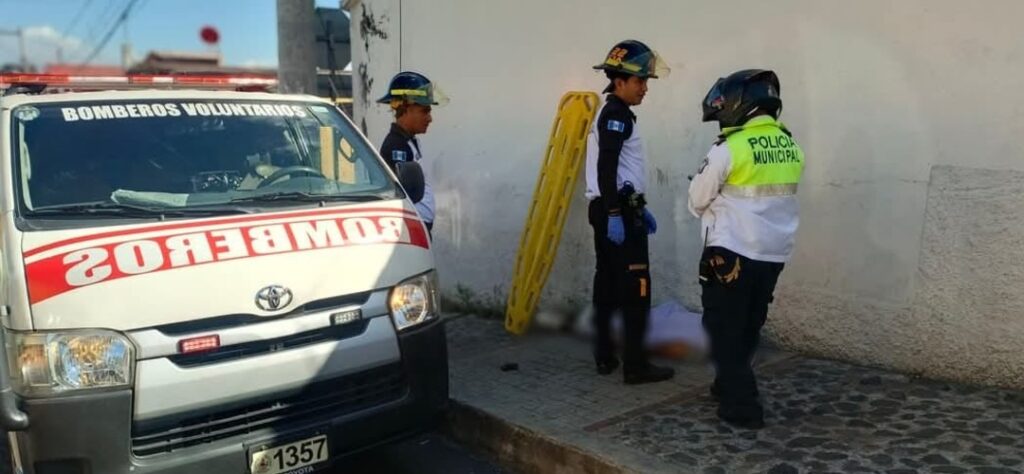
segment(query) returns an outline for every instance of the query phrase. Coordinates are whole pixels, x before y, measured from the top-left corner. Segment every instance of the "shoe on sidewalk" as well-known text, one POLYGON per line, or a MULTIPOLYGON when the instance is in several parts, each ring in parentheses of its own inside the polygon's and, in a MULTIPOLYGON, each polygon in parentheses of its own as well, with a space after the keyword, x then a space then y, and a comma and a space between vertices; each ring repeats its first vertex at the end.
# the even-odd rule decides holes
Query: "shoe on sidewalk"
MULTIPOLYGON (((709 391, 712 398, 717 401, 720 401, 721 397, 721 389, 716 379, 710 387, 709 391)), ((753 398, 760 398, 759 389, 755 386, 753 393, 753 398)))
POLYGON ((596 360, 596 369, 598 374, 603 375, 608 375, 615 371, 620 365, 620 363, 618 359, 614 357, 606 360, 596 360))
POLYGON ((637 368, 632 368, 624 367, 623 371, 624 383, 630 385, 650 383, 654 383, 668 380, 674 377, 675 371, 673 368, 661 367, 650 364, 637 368))
POLYGON ((725 422, 740 428, 757 430, 764 428, 765 425, 762 406, 756 405, 728 407, 721 404, 717 411, 717 416, 725 422))

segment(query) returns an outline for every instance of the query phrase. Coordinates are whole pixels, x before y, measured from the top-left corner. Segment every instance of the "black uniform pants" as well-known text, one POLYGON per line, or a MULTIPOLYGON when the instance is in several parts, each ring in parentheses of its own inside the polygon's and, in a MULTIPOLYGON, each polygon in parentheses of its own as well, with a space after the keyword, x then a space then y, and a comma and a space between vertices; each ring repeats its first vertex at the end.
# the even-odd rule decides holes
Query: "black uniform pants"
POLYGON ((716 383, 722 407, 759 407, 756 397, 757 391, 756 379, 752 367, 752 360, 759 342, 761 329, 766 321, 769 304, 773 301, 773 293, 784 264, 752 260, 720 247, 707 247, 704 251, 700 263, 700 275, 704 312, 702 322, 710 341, 710 354, 716 369, 716 383))
POLYGON ((643 342, 649 319, 651 286, 648 253, 648 235, 642 217, 642 210, 624 209, 622 215, 625 231, 625 241, 619 246, 608 240, 608 214, 598 198, 589 203, 589 221, 594 231, 596 262, 593 291, 595 338, 595 357, 599 363, 614 358, 616 352, 611 333, 611 321, 616 310, 621 310, 623 317, 623 357, 624 369, 641 368, 648 364, 643 342))

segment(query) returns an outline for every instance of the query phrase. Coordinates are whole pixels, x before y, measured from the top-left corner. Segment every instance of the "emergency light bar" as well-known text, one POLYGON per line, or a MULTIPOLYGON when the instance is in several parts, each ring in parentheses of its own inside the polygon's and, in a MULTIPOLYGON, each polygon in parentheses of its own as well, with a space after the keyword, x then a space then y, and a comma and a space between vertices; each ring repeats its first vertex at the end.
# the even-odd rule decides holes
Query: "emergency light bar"
POLYGON ((57 74, 0 73, 0 92, 20 85, 34 90, 49 89, 58 89, 62 91, 155 88, 191 88, 265 91, 277 85, 277 77, 267 76, 241 76, 181 74, 167 75, 108 75, 100 76, 57 74))

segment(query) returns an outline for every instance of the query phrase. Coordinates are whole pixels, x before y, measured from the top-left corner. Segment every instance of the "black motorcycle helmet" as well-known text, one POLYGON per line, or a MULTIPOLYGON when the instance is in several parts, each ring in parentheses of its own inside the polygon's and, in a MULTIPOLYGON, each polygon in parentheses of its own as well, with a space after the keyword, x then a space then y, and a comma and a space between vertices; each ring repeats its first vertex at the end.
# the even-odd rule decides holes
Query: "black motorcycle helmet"
POLYGON ((772 70, 748 69, 736 72, 724 78, 719 78, 709 91, 702 103, 703 121, 718 121, 721 128, 736 127, 744 124, 757 112, 766 112, 777 119, 781 113, 782 105, 780 94, 780 81, 772 70))

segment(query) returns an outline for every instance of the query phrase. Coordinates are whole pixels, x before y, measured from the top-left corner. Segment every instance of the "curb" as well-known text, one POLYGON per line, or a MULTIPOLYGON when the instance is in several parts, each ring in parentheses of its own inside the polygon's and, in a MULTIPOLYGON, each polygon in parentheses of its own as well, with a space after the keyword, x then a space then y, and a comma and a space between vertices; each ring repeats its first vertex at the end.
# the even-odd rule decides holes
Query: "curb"
POLYGON ((444 434, 471 449, 487 455, 512 472, 527 474, 539 473, 562 474, 588 473, 597 474, 615 474, 636 472, 583 450, 527 428, 509 422, 479 409, 450 399, 448 413, 441 427, 444 434))

